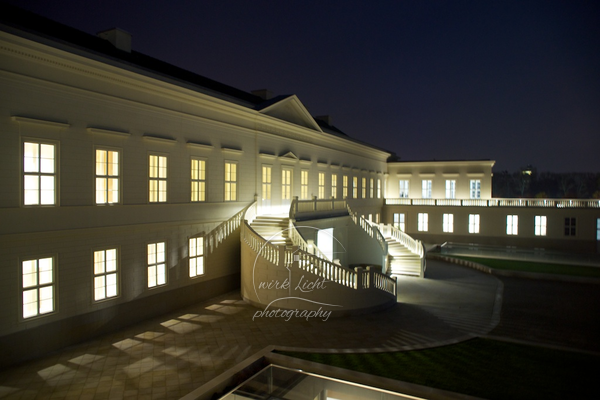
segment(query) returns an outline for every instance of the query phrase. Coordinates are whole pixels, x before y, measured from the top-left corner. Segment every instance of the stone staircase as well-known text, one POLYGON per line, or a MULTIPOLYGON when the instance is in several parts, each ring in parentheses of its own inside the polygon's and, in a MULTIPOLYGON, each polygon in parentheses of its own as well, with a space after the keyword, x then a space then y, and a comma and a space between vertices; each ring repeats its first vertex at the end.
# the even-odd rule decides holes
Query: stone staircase
POLYGON ((285 217, 281 217, 264 215, 260 215, 255 218, 251 224, 252 229, 258 234, 271 243, 275 245, 284 245, 290 248, 293 244, 288 235, 289 218, 285 217))
POLYGON ((413 253, 401 243, 392 237, 388 236, 384 236, 388 246, 388 257, 390 269, 392 275, 407 275, 420 277, 422 273, 421 270, 421 260, 419 256, 413 253))

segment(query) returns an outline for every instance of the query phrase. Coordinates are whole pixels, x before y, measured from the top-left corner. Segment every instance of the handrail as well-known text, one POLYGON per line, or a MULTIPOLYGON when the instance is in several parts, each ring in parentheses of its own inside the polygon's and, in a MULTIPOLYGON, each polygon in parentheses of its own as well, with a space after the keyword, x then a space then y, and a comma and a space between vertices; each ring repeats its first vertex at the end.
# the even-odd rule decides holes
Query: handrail
POLYGON ((354 223, 362 228, 368 235, 377 240, 382 250, 384 255, 388 255, 388 248, 386 240, 377 227, 372 225, 371 222, 351 210, 349 204, 347 207, 350 216, 354 223))
POLYGON ((290 206, 288 228, 288 236, 292 242, 294 246, 298 246, 302 250, 312 254, 315 254, 320 257, 328 261, 331 261, 314 243, 311 245, 306 242, 304 238, 301 234, 296 228, 295 223, 295 218, 298 207, 299 200, 295 196, 290 206))
POLYGON ((357 284, 357 273, 353 270, 347 268, 300 249, 286 249, 286 260, 292 260, 297 259, 299 268, 305 271, 309 272, 329 281, 335 282, 344 286, 354 289, 358 289, 357 284))
POLYGON ((506 198, 478 199, 422 199, 400 198, 385 198, 385 205, 404 205, 427 206, 464 206, 487 207, 522 207, 545 208, 600 208, 600 200, 596 199, 536 199, 506 198))
POLYGON ((290 218, 295 219, 297 213, 302 213, 323 212, 339 210, 340 211, 347 209, 347 203, 345 199, 318 199, 315 197, 310 200, 299 200, 296 195, 291 203, 290 212, 290 218))
POLYGON ((395 296, 397 295, 397 278, 386 275, 377 271, 372 271, 373 280, 372 285, 376 288, 382 290, 395 296))
POLYGON ((205 240, 208 246, 209 253, 211 253, 235 230, 239 227, 244 216, 247 211, 252 205, 252 203, 238 212, 233 216, 220 224, 212 230, 205 236, 205 240))
POLYGON ((388 225, 386 228, 390 230, 390 236, 397 240, 414 254, 419 255, 419 257, 424 258, 424 253, 423 246, 420 240, 416 240, 404 232, 392 225, 388 225))

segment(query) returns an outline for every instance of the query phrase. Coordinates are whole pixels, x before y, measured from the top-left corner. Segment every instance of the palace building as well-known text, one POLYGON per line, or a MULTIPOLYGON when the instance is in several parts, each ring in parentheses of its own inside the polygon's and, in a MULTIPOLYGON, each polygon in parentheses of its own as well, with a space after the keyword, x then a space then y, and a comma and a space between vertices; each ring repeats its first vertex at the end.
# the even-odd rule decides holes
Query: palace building
POLYGON ((400 162, 394 153, 349 137, 331 124, 330 117, 311 116, 297 95, 273 96, 265 90, 248 93, 136 52, 129 33, 115 28, 94 36, 4 4, 0 18, 0 148, 1 156, 0 237, 1 270, 0 339, 4 366, 197 302, 240 288, 245 299, 260 307, 280 295, 276 291, 256 296, 249 283, 256 264, 265 280, 278 275, 277 268, 296 267, 314 276, 334 281, 340 301, 346 301, 348 312, 382 308, 394 301, 397 288, 394 274, 425 276, 425 243, 461 242, 595 252, 600 235, 600 204, 597 200, 495 199, 491 197, 492 160, 400 162))

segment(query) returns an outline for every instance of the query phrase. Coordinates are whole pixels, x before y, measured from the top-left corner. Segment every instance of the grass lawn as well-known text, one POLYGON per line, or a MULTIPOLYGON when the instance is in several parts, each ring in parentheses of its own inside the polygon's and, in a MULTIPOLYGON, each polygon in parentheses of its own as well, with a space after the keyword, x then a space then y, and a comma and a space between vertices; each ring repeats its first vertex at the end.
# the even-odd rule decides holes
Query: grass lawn
POLYGON ((457 256, 447 256, 450 257, 471 261, 488 266, 492 268, 510 270, 539 273, 557 274, 589 277, 600 278, 600 267, 583 266, 559 264, 502 259, 473 257, 457 256))
POLYGON ((589 394, 597 391, 598 368, 600 357, 572 352, 556 350, 478 338, 454 345, 430 349, 403 352, 356 354, 340 354, 281 352, 281 354, 343 368, 459 393, 490 399, 524 399, 541 398, 548 399, 587 398, 589 394))

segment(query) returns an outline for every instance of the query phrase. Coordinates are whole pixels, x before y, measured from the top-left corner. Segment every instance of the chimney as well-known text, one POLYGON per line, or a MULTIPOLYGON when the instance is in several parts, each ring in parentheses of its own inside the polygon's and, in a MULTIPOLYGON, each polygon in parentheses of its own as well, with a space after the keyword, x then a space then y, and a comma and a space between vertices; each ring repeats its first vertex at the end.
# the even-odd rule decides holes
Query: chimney
POLYGON ((118 49, 131 53, 132 47, 131 43, 132 39, 131 34, 121 29, 117 28, 113 28, 108 30, 97 33, 97 36, 103 39, 107 40, 112 44, 118 49))
POLYGON ((269 99, 273 98, 273 92, 267 89, 261 89, 259 90, 255 90, 251 91, 252 94, 257 96, 263 99, 264 100, 271 100, 269 99))
POLYGON ((332 126, 332 117, 329 115, 324 115, 320 116, 316 116, 314 117, 317 121, 318 120, 325 122, 327 125, 332 126))

